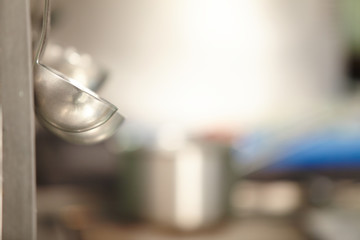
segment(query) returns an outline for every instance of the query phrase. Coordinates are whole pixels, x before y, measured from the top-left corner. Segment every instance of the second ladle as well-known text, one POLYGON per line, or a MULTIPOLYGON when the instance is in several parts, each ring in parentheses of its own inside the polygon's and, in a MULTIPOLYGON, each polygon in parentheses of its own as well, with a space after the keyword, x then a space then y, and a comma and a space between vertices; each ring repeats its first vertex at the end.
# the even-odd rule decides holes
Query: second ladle
POLYGON ((35 106, 36 113, 41 123, 49 130, 62 138, 71 142, 87 144, 100 141, 112 135, 125 119, 117 112, 117 107, 96 95, 95 93, 79 84, 76 80, 68 78, 55 70, 48 67, 40 63, 40 60, 45 48, 50 21, 50 4, 49 0, 45 0, 42 31, 38 48, 35 58, 34 68, 35 106))
POLYGON ((95 92, 100 89, 108 77, 108 73, 106 69, 95 61, 89 54, 85 54, 81 53, 74 48, 70 47, 65 48, 60 46, 53 43, 47 43, 46 50, 42 58, 43 64, 62 73, 68 77, 74 79, 78 82, 83 86, 95 92))

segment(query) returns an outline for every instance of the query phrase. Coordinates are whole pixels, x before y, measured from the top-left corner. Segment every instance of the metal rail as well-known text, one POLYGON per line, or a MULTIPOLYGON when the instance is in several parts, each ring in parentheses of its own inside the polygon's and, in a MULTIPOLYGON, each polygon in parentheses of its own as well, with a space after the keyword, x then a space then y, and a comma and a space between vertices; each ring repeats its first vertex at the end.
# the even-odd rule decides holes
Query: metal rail
POLYGON ((2 239, 9 240, 36 240, 36 196, 35 173, 35 138, 33 102, 32 66, 31 41, 30 12, 29 0, 0 0, 0 96, 2 111, 2 146, 3 204, 2 239))

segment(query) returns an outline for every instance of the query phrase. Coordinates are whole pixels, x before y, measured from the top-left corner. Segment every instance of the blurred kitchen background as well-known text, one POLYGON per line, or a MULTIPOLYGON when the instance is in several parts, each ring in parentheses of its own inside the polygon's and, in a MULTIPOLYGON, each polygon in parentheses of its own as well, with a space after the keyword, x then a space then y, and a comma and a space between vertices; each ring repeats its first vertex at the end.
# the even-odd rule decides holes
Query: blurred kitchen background
MULTIPOLYGON (((304 240, 358 240, 360 236, 360 28, 360 0, 246 0, 53 0, 51 43, 47 53, 49 63, 60 51, 68 51, 68 66, 84 59, 94 61, 107 72, 98 94, 116 105, 127 119, 123 127, 109 140, 93 146, 79 146, 66 143, 38 126, 37 134, 38 231, 39 239, 102 240, 123 239, 136 240, 220 240, 304 240)), ((37 40, 41 20, 42 0, 31 0, 33 35, 37 40)), ((84 73, 80 71, 74 73, 79 79, 84 73)))

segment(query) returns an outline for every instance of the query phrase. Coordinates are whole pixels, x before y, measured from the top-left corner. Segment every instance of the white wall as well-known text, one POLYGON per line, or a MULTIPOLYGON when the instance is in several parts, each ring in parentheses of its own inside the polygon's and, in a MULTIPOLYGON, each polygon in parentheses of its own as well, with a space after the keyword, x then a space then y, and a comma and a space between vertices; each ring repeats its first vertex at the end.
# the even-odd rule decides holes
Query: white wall
POLYGON ((69 0, 59 4, 58 24, 54 28, 51 37, 59 44, 76 46, 80 51, 89 53, 111 69, 111 77, 101 93, 106 98, 117 105, 129 120, 139 121, 148 124, 179 123, 191 128, 207 127, 216 125, 239 126, 248 126, 263 120, 271 118, 281 113, 281 118, 300 115, 322 100, 341 90, 342 66, 342 44, 337 27, 337 7, 334 0, 201 0, 69 0))

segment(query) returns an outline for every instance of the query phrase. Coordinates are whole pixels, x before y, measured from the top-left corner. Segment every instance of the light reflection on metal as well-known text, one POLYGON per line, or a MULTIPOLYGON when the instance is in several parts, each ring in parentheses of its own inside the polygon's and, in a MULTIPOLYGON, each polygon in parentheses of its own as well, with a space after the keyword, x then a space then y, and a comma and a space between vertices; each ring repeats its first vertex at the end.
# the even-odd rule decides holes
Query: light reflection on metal
POLYGON ((48 43, 47 48, 44 54, 42 61, 48 66, 64 74, 69 78, 74 79, 82 85, 87 88, 93 91, 98 91, 104 83, 108 76, 107 70, 95 62, 92 57, 88 54, 83 54, 79 53, 76 49, 71 47, 65 48, 59 46, 53 43, 48 43))
POLYGON ((203 211, 205 211, 203 204, 203 184, 204 159, 204 156, 198 147, 190 144, 187 144, 182 151, 179 152, 175 160, 175 219, 176 225, 185 230, 191 230, 196 229, 202 225, 204 215, 203 211))

